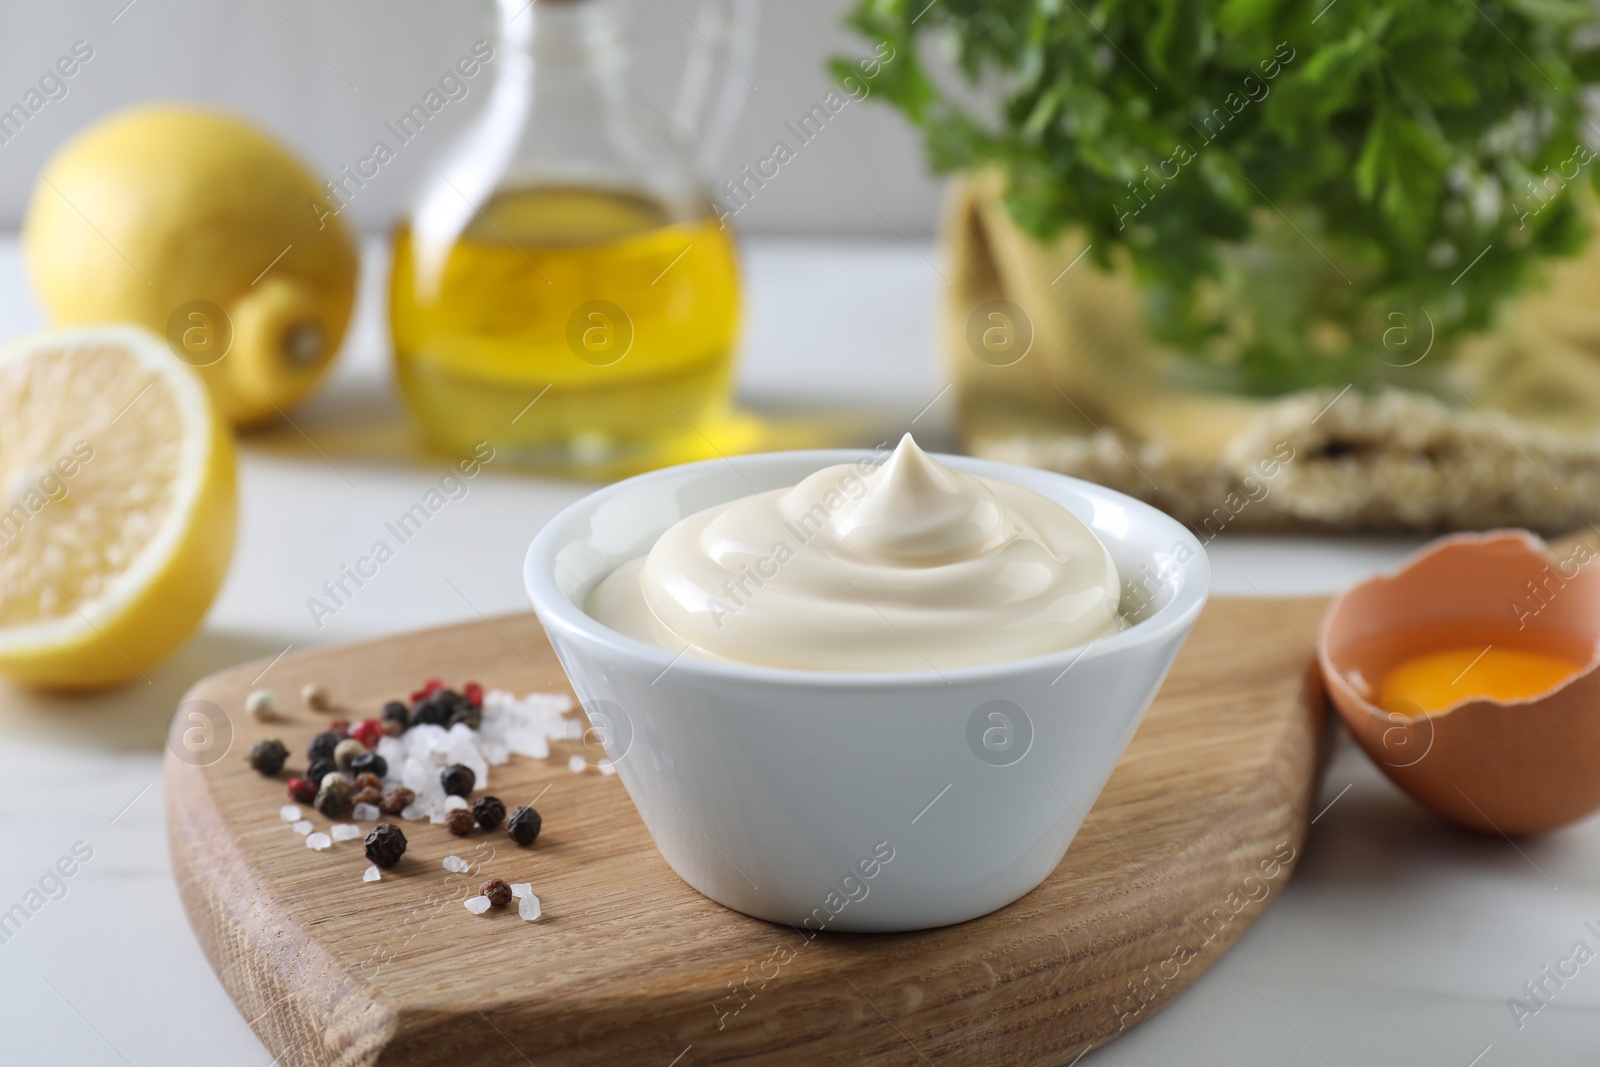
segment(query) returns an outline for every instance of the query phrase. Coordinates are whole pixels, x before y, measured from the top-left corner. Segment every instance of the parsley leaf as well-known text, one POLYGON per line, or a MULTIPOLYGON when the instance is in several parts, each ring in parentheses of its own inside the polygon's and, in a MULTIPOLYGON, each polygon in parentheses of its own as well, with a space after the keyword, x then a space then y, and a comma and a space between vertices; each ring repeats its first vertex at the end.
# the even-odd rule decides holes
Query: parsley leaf
MULTIPOLYGON (((921 128, 931 165, 940 172, 994 166, 1006 176, 1005 206, 1021 228, 1043 240, 1082 225, 1102 267, 1125 255, 1144 291, 1152 331, 1172 346, 1223 371, 1231 387, 1267 393, 1360 377, 1398 307, 1425 311, 1441 353, 1453 337, 1488 326, 1506 300, 1537 280, 1542 261, 1581 249, 1588 229, 1572 198, 1577 182, 1597 181, 1581 92, 1600 78, 1588 0, 943 0, 858 0, 846 21, 886 55, 872 92, 921 128)), ((832 66, 841 78, 854 66, 842 56, 832 66)))

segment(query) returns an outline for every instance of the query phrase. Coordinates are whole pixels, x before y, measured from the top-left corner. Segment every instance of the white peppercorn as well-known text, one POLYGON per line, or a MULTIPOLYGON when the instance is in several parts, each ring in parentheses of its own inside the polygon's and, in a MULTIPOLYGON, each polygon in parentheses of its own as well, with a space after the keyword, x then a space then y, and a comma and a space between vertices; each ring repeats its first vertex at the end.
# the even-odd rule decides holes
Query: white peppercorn
POLYGON ((346 738, 336 745, 333 752, 333 758, 341 771, 350 771, 353 762, 357 757, 367 754, 368 750, 361 742, 352 738, 346 738))
POLYGON ((255 720, 265 722, 274 720, 277 716, 279 709, 279 703, 275 693, 267 688, 253 690, 247 697, 245 703, 246 712, 255 720))

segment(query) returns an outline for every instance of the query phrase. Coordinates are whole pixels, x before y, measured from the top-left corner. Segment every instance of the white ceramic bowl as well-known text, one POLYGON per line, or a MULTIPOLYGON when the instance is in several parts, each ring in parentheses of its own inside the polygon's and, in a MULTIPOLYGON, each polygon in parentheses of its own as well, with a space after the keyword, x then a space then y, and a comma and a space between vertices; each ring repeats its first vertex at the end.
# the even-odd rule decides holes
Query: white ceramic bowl
POLYGON ((811 451, 742 456, 666 469, 617 482, 564 509, 536 536, 526 557, 525 582, 539 618, 651 835, 671 868, 702 894, 742 913, 813 930, 890 931, 937 927, 984 915, 1024 895, 1054 870, 1131 738, 1207 597, 1210 564, 1188 529, 1152 507, 1105 488, 1051 473, 957 456, 936 457, 953 469, 1022 485, 1058 502, 1089 525, 1110 551, 1124 581, 1124 607, 1149 599, 1134 626, 1086 646, 996 665, 932 672, 881 673, 791 670, 715 662, 650 646, 609 629, 583 611, 590 589, 616 566, 645 553, 664 530, 689 514, 761 490, 791 486, 819 468, 863 459, 859 451, 811 451))

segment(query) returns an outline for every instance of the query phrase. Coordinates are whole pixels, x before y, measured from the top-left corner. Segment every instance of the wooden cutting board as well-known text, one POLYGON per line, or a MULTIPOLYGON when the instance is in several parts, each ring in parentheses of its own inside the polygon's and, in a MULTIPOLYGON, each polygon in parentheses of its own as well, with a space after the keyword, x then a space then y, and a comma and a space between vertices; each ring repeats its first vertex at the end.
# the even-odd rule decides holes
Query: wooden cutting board
POLYGON ((751 919, 706 900, 677 878, 658 854, 617 778, 568 770, 565 751, 492 769, 492 792, 514 805, 537 797, 545 829, 533 849, 519 849, 500 832, 460 839, 429 823, 402 823, 411 845, 401 866, 370 885, 359 839, 316 853, 280 817, 285 787, 246 768, 241 756, 257 738, 280 735, 301 767, 305 741, 328 720, 288 698, 309 681, 323 682, 359 718, 432 676, 523 692, 564 688, 565 677, 531 613, 234 667, 197 684, 174 720, 174 736, 200 725, 196 710, 233 734, 228 756, 198 767, 168 752, 166 790, 171 853, 182 897, 199 942, 240 1010, 281 1065, 641 1065, 996 1064, 1060 1067, 1149 1016, 1221 957, 1283 887, 1303 846, 1325 752, 1324 707, 1310 642, 1326 600, 1213 600, 1068 854, 1046 883, 1002 911, 946 930, 896 935, 824 934, 809 942, 791 928, 751 919), (524 923, 512 908, 474 917, 461 903, 486 876, 534 883, 545 917, 524 923), (241 710, 256 678, 285 697, 286 722, 259 725, 241 710), (480 863, 472 878, 447 874, 441 860, 452 853, 480 863))

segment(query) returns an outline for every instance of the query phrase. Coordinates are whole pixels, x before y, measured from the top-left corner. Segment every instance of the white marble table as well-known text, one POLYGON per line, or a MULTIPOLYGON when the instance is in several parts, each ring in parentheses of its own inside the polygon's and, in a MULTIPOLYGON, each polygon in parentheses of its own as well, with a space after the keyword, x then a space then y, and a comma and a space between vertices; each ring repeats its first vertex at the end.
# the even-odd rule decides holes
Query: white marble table
MULTIPOLYGON (((332 385, 295 419, 308 433, 340 444, 326 460, 289 431, 247 443, 241 455, 241 530, 232 572, 200 635, 144 685, 81 701, 0 692, 0 912, 21 899, 73 845, 93 851, 53 899, 0 947, 0 1064, 147 1065, 213 1062, 268 1067, 280 1051, 263 1047, 228 998, 192 939, 167 863, 160 769, 167 720, 180 694, 196 677, 246 658, 523 609, 519 562, 530 534, 586 488, 489 470, 350 602, 318 630, 304 601, 442 472, 398 433, 385 361, 378 271, 369 271, 359 325, 332 385)), ((1517 846, 1450 830, 1409 803, 1347 745, 1334 760, 1303 865, 1265 916, 1218 966, 1170 1006, 1082 1062, 1115 1065, 1562 1065, 1600 1060, 1600 962, 1583 968, 1519 1029, 1507 1003, 1582 940, 1600 949, 1586 922, 1600 926, 1600 820, 1517 846)), ((943 284, 923 256, 905 244, 764 239, 746 244, 750 296, 741 392, 750 404, 873 407, 888 430, 918 415, 918 432, 948 436, 950 398, 934 354, 933 305, 943 284)), ((1396 561, 1412 544, 1394 540, 1259 539, 1226 535, 1212 545, 1218 593, 1325 593, 1396 561)), ((11 240, 0 242, 0 337, 36 325, 11 240)))

